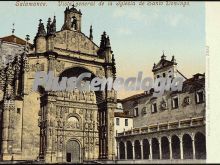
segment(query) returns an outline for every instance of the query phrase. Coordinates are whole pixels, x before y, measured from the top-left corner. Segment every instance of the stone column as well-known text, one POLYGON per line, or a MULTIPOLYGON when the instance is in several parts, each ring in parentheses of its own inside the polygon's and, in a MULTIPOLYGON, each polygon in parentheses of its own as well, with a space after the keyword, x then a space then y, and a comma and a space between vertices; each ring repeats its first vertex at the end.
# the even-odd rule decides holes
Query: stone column
POLYGON ((121 159, 120 156, 119 143, 117 143, 117 158, 118 160, 121 159))
POLYGON ((193 159, 196 159, 195 154, 195 142, 193 134, 192 136, 192 143, 193 155, 193 159))
POLYGON ((180 159, 183 159, 183 146, 182 137, 180 137, 180 159))
POLYGON ((3 110, 4 108, 3 114, 2 121, 3 119, 2 130, 2 152, 3 156, 8 153, 8 146, 9 136, 8 138, 9 134, 9 128, 8 130, 9 126, 9 105, 10 99, 9 101, 5 101, 4 104, 3 110))
POLYGON ((169 143, 169 147, 170 155, 170 159, 172 159, 172 142, 171 137, 168 137, 169 143))
POLYGON ((123 143, 125 144, 125 160, 127 160, 127 142, 123 143))
POLYGON ((132 141, 132 148, 133 156, 133 160, 135 160, 135 150, 134 141, 132 141))
POLYGON ((143 140, 140 140, 141 153, 141 159, 143 159, 143 140))
POLYGON ((150 152, 149 159, 152 160, 152 140, 150 138, 149 140, 150 152))
POLYGON ((158 139, 159 145, 159 159, 162 159, 162 155, 161 142, 161 138, 158 139))

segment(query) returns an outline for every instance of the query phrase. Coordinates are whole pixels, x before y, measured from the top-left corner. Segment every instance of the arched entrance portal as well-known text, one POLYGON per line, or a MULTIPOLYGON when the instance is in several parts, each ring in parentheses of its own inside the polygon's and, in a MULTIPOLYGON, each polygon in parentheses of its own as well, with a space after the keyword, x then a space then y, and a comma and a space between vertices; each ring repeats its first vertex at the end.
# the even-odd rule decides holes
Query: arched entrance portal
POLYGON ((196 132, 195 139, 195 153, 196 159, 206 159, 206 142, 205 135, 199 132, 197 134, 196 132))
POLYGON ((159 143, 157 139, 155 138, 153 138, 152 141, 152 158, 155 159, 160 159, 159 143))
POLYGON ((143 142, 143 159, 149 159, 150 153, 150 147, 148 139, 144 139, 143 142))
POLYGON ((162 155, 162 159, 169 159, 170 157, 169 142, 168 138, 166 137, 162 137, 161 140, 162 155))
POLYGON ((184 134, 183 137, 183 158, 186 159, 193 159, 193 155, 192 142, 191 136, 187 134, 184 134))
POLYGON ((127 141, 127 159, 133 159, 133 150, 131 141, 127 141))
POLYGON ((80 163, 80 147, 79 143, 75 140, 69 140, 66 145, 66 160, 67 162, 76 163, 80 163))
POLYGON ((141 159, 141 146, 139 140, 135 140, 135 159, 141 159))
POLYGON ((172 155, 173 159, 180 159, 181 158, 180 151, 180 140, 178 136, 174 135, 173 135, 171 139, 172 151, 172 155))
POLYGON ((120 157, 118 158, 122 159, 125 159, 125 146, 123 142, 120 142, 119 145, 119 149, 120 157))

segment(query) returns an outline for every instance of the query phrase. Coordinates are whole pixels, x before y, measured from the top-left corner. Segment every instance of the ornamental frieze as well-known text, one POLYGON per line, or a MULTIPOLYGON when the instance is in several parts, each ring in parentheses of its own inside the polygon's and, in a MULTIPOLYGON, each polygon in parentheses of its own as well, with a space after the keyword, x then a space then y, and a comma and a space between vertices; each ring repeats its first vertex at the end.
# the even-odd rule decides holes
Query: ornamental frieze
POLYGON ((56 99, 61 100, 64 96, 65 100, 78 101, 83 101, 93 103, 95 103, 95 93, 93 91, 89 92, 80 91, 76 90, 76 91, 71 92, 67 92, 59 91, 61 92, 56 92, 57 97, 59 97, 56 99))
POLYGON ((62 101, 56 101, 56 105, 60 106, 60 105, 68 107, 76 108, 83 109, 92 109, 97 110, 97 108, 98 110, 97 105, 89 104, 85 104, 77 102, 73 103, 75 102, 68 102, 70 103, 66 102, 65 103, 62 101))
POLYGON ((29 67, 29 71, 33 72, 44 71, 45 69, 45 64, 43 63, 39 64, 41 63, 37 63, 35 64, 30 64, 29 67))

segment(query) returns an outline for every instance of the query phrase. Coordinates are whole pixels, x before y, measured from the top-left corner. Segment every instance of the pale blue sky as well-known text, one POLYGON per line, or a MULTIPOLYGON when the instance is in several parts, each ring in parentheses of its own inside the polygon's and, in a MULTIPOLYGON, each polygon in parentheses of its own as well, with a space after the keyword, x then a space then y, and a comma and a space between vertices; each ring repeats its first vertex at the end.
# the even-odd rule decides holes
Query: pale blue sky
MULTIPOLYGON (((151 76, 151 70, 154 62, 158 62, 163 50, 168 59, 171 59, 172 55, 175 55, 178 65, 179 70, 185 75, 189 77, 198 72, 203 73, 205 72, 205 2, 190 2, 190 5, 185 7, 179 6, 174 7, 166 6, 144 6, 118 7, 114 4, 110 6, 99 7, 97 4, 95 7, 78 7, 82 12, 82 32, 88 35, 89 33, 89 26, 93 24, 93 31, 94 41, 99 45, 101 35, 105 30, 110 37, 112 48, 114 52, 116 60, 118 75, 123 76, 135 76, 138 71, 143 71, 146 76, 151 76)), ((14 2, 0 2, 0 37, 12 34, 11 33, 12 23, 15 22, 15 33, 17 36, 25 38, 26 33, 30 35, 32 41, 36 33, 40 17, 46 26, 47 19, 55 14, 57 18, 57 30, 60 30, 64 20, 64 13, 65 7, 59 7, 57 2, 46 2, 48 3, 47 7, 16 7, 14 2)))

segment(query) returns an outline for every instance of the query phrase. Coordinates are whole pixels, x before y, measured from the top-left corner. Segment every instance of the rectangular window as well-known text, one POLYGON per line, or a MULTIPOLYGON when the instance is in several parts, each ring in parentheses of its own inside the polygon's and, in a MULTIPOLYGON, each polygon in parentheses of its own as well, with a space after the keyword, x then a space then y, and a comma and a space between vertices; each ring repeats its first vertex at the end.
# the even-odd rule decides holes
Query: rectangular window
POLYGON ((174 109, 178 108, 179 104, 178 103, 178 97, 174 97, 173 99, 172 97, 172 108, 174 109))
POLYGON ((154 103, 152 105, 152 113, 156 113, 157 111, 157 105, 158 104, 154 103))
POLYGON ((135 117, 139 116, 138 112, 138 108, 134 108, 134 117, 135 117))
POLYGON ((145 106, 142 110, 142 115, 146 115, 147 113, 146 107, 145 106))
POLYGON ((203 103, 204 101, 204 96, 203 91, 200 91, 196 93, 196 103, 203 103))
POLYGON ((117 119, 116 117, 116 125, 119 125, 119 121, 120 122, 118 117, 117 119))
POLYGON ((125 119, 125 126, 128 126, 128 119, 125 119))
POLYGON ((18 108, 17 109, 17 113, 20 114, 20 110, 22 109, 18 108))

